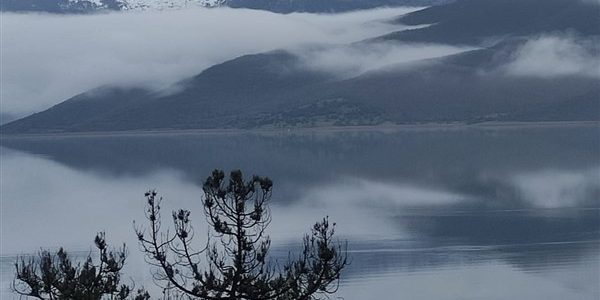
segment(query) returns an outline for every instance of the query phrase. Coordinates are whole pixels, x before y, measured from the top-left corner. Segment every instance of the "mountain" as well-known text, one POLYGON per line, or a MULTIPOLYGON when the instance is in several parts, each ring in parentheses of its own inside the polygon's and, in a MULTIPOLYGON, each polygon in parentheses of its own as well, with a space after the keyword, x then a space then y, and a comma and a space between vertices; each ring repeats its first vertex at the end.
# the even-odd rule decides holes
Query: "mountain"
POLYGON ((43 12, 65 14, 77 14, 101 11, 118 11, 126 8, 125 3, 121 0, 3 0, 0 6, 0 11, 5 12, 43 12))
POLYGON ((152 92, 136 89, 131 89, 104 87, 76 96, 45 111, 6 125, 2 127, 3 132, 70 131, 97 131, 168 128, 173 129, 236 127, 244 115, 251 115, 285 106, 284 102, 280 101, 279 96, 287 91, 322 82, 326 75, 308 71, 304 72, 288 72, 282 73, 278 71, 293 65, 299 59, 288 53, 279 50, 276 52, 246 56, 210 68, 198 75, 177 84, 181 87, 177 93, 152 92))
POLYGON ((158 10, 181 9, 195 7, 214 7, 223 5, 224 0, 4 0, 1 7, 1 11, 12 12, 43 12, 63 14, 85 14, 110 11, 145 10, 158 10))
POLYGON ((595 78, 568 76, 558 78, 514 77, 491 71, 499 61, 497 54, 509 46, 501 45, 499 49, 493 47, 427 61, 423 66, 401 65, 341 81, 329 73, 296 69, 299 57, 283 51, 245 56, 210 68, 198 75, 180 83, 181 91, 170 94, 133 89, 111 88, 107 87, 76 96, 45 111, 2 126, 2 133, 27 133, 216 128, 239 128, 344 125, 362 125, 446 122, 600 120, 598 101, 600 89, 595 78), (562 113, 568 107, 568 113, 562 113))
POLYGON ((2 125, 13 121, 18 119, 20 119, 12 114, 1 112, 0 113, 0 125, 2 125))
POLYGON ((264 10, 280 13, 302 12, 321 13, 325 12, 328 13, 341 12, 364 9, 369 9, 379 7, 404 6, 414 6, 418 7, 439 5, 451 2, 452 0, 228 0, 225 5, 235 8, 244 8, 264 10))
POLYGON ((496 42, 507 37, 526 36, 563 31, 571 31, 584 36, 600 35, 600 1, 595 3, 591 0, 462 0, 443 5, 432 7, 405 15, 395 21, 407 25, 413 25, 434 24, 428 27, 393 33, 380 38, 384 40, 396 40, 416 42, 430 42, 452 44, 475 44, 496 42))
POLYGON ((244 8, 264 10, 280 13, 303 12, 340 12, 389 6, 427 6, 443 4, 453 0, 3 0, 0 10, 8 12, 44 12, 64 14, 70 14, 93 13, 109 11, 142 10, 162 10, 181 9, 195 7, 207 7, 228 6, 234 8, 244 8))
POLYGON ((224 0, 118 0, 123 2, 123 6, 122 10, 160 10, 181 9, 195 7, 215 7, 223 5, 224 0))
MULTIPOLYGON (((400 21, 413 23, 436 21, 447 23, 446 32, 460 38, 452 40, 444 36, 438 39, 450 43, 480 43, 477 48, 459 54, 390 66, 347 78, 329 71, 306 68, 302 57, 286 51, 279 51, 243 56, 212 67, 193 77, 177 83, 175 88, 159 91, 105 87, 76 96, 47 110, 4 125, 0 129, 2 133, 25 133, 229 128, 309 127, 313 126, 436 123, 469 123, 491 121, 600 121, 600 86, 596 75, 569 73, 554 76, 514 75, 505 69, 531 41, 525 34, 542 35, 569 32, 569 36, 598 40, 598 31, 579 19, 586 19, 589 13, 579 9, 589 4, 569 0, 544 0, 552 5, 545 6, 538 0, 497 0, 506 18, 517 18, 510 10, 533 16, 519 20, 522 27, 514 35, 506 29, 510 21, 502 18, 488 30, 459 30, 455 16, 457 6, 465 9, 462 24, 483 24, 484 14, 490 12, 473 9, 486 0, 460 0, 453 4, 430 8, 402 17, 400 21), (481 42, 502 34, 503 38, 498 42, 487 45, 481 42), (563 3, 563 18, 556 18, 558 3, 563 3)), ((365 45, 392 39, 437 42, 434 26, 399 32, 359 43, 365 45)), ((598 56, 597 46, 592 51, 598 56)))

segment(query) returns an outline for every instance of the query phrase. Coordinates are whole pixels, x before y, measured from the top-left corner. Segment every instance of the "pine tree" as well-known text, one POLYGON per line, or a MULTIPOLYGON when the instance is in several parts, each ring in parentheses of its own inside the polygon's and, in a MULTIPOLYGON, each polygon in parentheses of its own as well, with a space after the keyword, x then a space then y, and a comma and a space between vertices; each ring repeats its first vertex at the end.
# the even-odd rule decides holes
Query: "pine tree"
POLYGON ((38 257, 18 258, 15 264, 16 276, 12 286, 14 291, 21 295, 39 299, 70 300, 76 299, 87 300, 114 299, 125 300, 123 299, 146 300, 150 299, 148 293, 141 289, 133 296, 131 287, 121 283, 121 271, 124 266, 126 257, 126 248, 124 244, 120 249, 110 250, 106 242, 104 233, 99 233, 95 239, 95 245, 98 251, 99 260, 96 264, 90 255, 81 263, 74 263, 68 253, 62 247, 55 253, 45 250, 41 252, 38 257))
POLYGON ((341 272, 348 264, 346 246, 333 240, 335 226, 326 218, 314 225, 310 233, 304 236, 302 251, 297 255, 290 254, 288 261, 280 267, 267 259, 271 241, 265 231, 272 220, 268 204, 272 194, 272 182, 269 178, 254 176, 248 181, 243 180, 242 171, 232 171, 227 181, 223 171, 216 170, 204 181, 202 204, 211 233, 207 245, 198 249, 193 246, 194 231, 190 221, 190 211, 184 210, 173 212, 174 232, 162 231, 160 206, 162 200, 155 191, 146 192, 148 225, 147 232, 142 228, 135 228, 141 247, 149 262, 156 267, 153 274, 156 281, 162 283, 166 292, 194 299, 267 300, 308 300, 334 293, 337 289, 341 272))

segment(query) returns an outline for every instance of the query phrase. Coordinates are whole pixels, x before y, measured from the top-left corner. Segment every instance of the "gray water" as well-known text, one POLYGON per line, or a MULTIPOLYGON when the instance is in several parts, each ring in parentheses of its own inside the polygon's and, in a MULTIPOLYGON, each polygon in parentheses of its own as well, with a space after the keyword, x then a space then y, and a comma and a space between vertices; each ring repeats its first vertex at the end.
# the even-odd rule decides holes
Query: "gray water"
POLYGON ((76 253, 88 253, 95 233, 103 229, 112 243, 127 242, 130 253, 126 272, 136 283, 151 287, 149 268, 138 253, 131 221, 143 221, 144 191, 155 188, 165 198, 164 209, 190 208, 196 229, 205 230, 200 202, 202 182, 214 167, 229 170, 239 168, 247 174, 267 175, 275 181, 272 201, 273 221, 270 230, 274 256, 285 255, 314 223, 327 214, 336 223, 338 237, 348 241, 352 263, 346 271, 337 297, 349 299, 598 299, 600 294, 600 145, 598 126, 587 126, 510 128, 474 127, 456 129, 235 133, 209 134, 191 133, 31 137, 25 138, 3 137, 1 152, 1 299, 16 298, 8 288, 13 278, 12 262, 17 255, 34 253, 41 248, 67 247, 76 253))

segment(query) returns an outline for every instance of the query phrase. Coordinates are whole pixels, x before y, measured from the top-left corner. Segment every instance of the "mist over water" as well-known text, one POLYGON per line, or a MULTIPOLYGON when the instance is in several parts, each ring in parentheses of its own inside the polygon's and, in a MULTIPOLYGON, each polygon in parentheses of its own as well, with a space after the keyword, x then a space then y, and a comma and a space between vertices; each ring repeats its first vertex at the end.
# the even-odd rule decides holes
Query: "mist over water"
POLYGON ((143 221, 144 191, 155 188, 164 198, 164 217, 168 219, 172 208, 190 209, 197 232, 206 232, 200 201, 202 180, 215 168, 244 170, 247 176, 254 174, 270 176, 274 181, 272 204, 273 222, 270 228, 274 257, 285 257, 314 222, 327 215, 338 224, 338 236, 349 241, 352 261, 337 295, 346 299, 399 299, 391 291, 410 299, 504 299, 512 297, 534 299, 594 299, 598 297, 600 226, 599 140, 595 126, 509 129, 416 130, 214 134, 177 134, 58 136, 2 139, 1 168, 2 296, 12 299, 8 286, 12 278, 12 260, 16 254, 33 253, 41 248, 65 247, 83 255, 89 251, 95 233, 104 229, 111 244, 126 242, 129 248, 128 275, 150 288, 149 269, 138 252, 132 221, 143 221))

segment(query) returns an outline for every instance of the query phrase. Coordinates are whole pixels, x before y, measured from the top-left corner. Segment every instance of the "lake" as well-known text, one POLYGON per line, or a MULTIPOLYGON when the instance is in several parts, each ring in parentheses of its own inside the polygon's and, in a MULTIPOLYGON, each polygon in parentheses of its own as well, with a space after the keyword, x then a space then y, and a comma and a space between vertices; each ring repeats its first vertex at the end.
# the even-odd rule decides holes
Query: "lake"
POLYGON ((338 238, 348 241, 351 260, 336 296, 347 300, 394 299, 598 299, 600 294, 600 138, 597 124, 564 126, 473 126, 446 128, 425 127, 360 130, 343 130, 198 133, 193 132, 141 134, 3 137, 1 151, 1 299, 17 298, 9 289, 13 276, 12 263, 17 255, 36 253, 40 248, 64 247, 79 255, 87 255, 96 232, 104 230, 111 244, 127 243, 129 250, 127 273, 136 283, 151 288, 150 269, 140 255, 133 230, 132 220, 143 221, 145 190, 156 189, 164 198, 165 218, 175 208, 191 209, 195 229, 206 230, 201 204, 202 182, 213 169, 241 169, 248 176, 253 174, 269 176, 275 183, 271 204, 273 219, 269 233, 273 241, 272 252, 275 257, 284 257, 289 249, 293 249, 313 223, 325 216, 336 222, 338 238))

